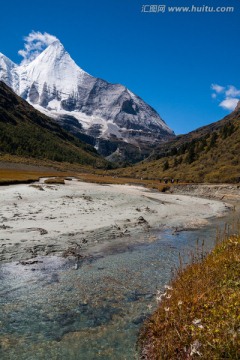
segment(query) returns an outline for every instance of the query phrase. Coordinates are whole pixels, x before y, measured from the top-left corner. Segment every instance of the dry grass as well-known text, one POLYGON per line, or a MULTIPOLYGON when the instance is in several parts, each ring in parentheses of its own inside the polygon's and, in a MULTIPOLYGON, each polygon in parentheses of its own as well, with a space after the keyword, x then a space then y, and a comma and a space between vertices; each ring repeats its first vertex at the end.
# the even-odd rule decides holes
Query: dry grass
POLYGON ((200 358, 205 360, 240 359, 240 235, 234 235, 225 240, 217 246, 212 253, 198 261, 194 258, 192 263, 184 269, 180 266, 176 277, 171 284, 171 288, 163 295, 158 293, 159 308, 145 324, 140 333, 139 344, 141 351, 141 359, 156 360, 186 359, 187 360, 200 358))
POLYGON ((64 178, 62 177, 51 177, 47 179, 43 182, 46 184, 65 184, 64 178))
POLYGON ((31 166, 28 164, 15 163, 21 168, 14 168, 13 162, 11 164, 12 168, 8 169, 0 168, 0 185, 12 184, 21 183, 27 183, 31 182, 36 181, 41 177, 47 177, 51 178, 46 181, 49 185, 49 183, 64 183, 64 177, 75 177, 80 179, 78 180, 89 182, 101 184, 128 184, 144 186, 150 189, 157 190, 155 191, 165 192, 169 190, 171 186, 162 183, 158 180, 139 179, 127 177, 121 177, 108 175, 104 175, 103 171, 99 171, 98 170, 99 174, 90 172, 94 169, 85 168, 85 169, 80 168, 85 172, 79 172, 80 169, 73 166, 72 170, 70 169, 63 169, 35 170, 27 170, 27 166, 31 166))
POLYGON ((113 176, 100 174, 82 173, 81 174, 77 174, 77 175, 81 181, 83 181, 101 184, 118 184, 122 185, 127 184, 144 186, 150 189, 156 190, 161 192, 165 192, 169 190, 170 186, 160 182, 159 180, 155 180, 139 179, 128 177, 113 176))
POLYGON ((9 184, 21 183, 28 182, 36 181, 41 177, 49 176, 53 176, 57 174, 57 172, 49 172, 49 173, 38 171, 31 171, 21 170, 15 169, 17 170, 11 169, 0 169, 0 185, 9 184))
MULTIPOLYGON (((57 171, 35 171, 16 169, 0 169, 0 185, 5 185, 21 183, 29 183, 34 181, 38 181, 39 178, 44 177, 50 177, 59 176, 59 172, 57 171)), ((61 173, 61 176, 67 176, 70 174, 68 173, 61 173)))

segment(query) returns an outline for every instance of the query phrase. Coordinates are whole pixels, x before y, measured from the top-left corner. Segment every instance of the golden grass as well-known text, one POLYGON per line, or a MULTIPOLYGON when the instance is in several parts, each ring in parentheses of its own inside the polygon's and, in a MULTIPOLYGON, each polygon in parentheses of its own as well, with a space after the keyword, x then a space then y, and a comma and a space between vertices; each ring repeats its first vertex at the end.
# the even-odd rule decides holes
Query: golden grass
POLYGON ((200 261, 194 261, 184 269, 180 267, 175 278, 171 284, 171 289, 166 291, 165 295, 158 294, 160 305, 158 309, 144 325, 140 332, 139 345, 141 354, 140 358, 151 360, 195 359, 199 358, 207 360, 240 359, 240 235, 234 235, 225 240, 220 244, 208 255, 200 261))
POLYGON ((44 181, 44 183, 49 184, 65 184, 64 178, 62 177, 51 177, 47 179, 44 181))
POLYGON ((162 192, 168 191, 171 187, 167 185, 162 183, 158 180, 150 180, 138 179, 129 177, 125 177, 106 175, 100 174, 82 173, 78 173, 77 176, 80 180, 88 182, 96 183, 101 184, 114 184, 125 185, 123 184, 137 185, 144 186, 150 189, 156 190, 162 192))
POLYGON ((43 170, 45 171, 37 170, 26 170, 25 164, 22 164, 22 169, 0 169, 0 185, 12 184, 29 182, 36 181, 41 177, 49 177, 46 183, 64 183, 64 177, 75 177, 82 181, 83 181, 101 184, 121 184, 119 185, 127 184, 138 185, 147 187, 147 188, 162 192, 168 191, 170 188, 170 186, 162 183, 158 180, 154 180, 140 179, 125 177, 120 177, 108 175, 103 175, 100 170, 98 174, 90 173, 91 169, 84 169, 85 172, 79 172, 79 170, 75 168, 63 171, 59 170, 43 170))
MULTIPOLYGON (((14 184, 19 183, 23 183, 36 181, 41 177, 48 177, 59 176, 59 172, 57 171, 34 171, 18 169, 0 169, 0 185, 14 184)), ((61 173, 61 176, 67 176, 70 174, 68 173, 61 173)))

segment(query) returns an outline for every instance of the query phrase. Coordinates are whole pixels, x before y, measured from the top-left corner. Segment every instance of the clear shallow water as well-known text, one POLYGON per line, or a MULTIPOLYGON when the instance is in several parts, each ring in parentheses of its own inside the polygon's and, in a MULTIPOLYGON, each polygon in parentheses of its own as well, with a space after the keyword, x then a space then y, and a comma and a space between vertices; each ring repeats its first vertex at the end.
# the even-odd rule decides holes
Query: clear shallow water
POLYGON ((142 245, 132 245, 124 250, 118 251, 117 247, 110 253, 94 258, 82 261, 79 265, 79 269, 75 269, 75 261, 56 257, 37 258, 38 263, 30 265, 22 265, 18 263, 0 264, 0 359, 34 360, 47 359, 87 360, 100 359, 129 360, 137 358, 135 346, 139 329, 143 321, 156 307, 155 295, 157 290, 162 290, 164 285, 168 283, 171 278, 173 269, 178 265, 179 253, 186 259, 191 251, 195 251, 197 238, 200 245, 205 239, 205 250, 209 250, 215 243, 217 222, 224 223, 223 219, 213 221, 212 225, 198 230, 181 232, 174 235, 170 232, 155 233, 156 239, 150 243, 146 236, 146 243, 142 245))

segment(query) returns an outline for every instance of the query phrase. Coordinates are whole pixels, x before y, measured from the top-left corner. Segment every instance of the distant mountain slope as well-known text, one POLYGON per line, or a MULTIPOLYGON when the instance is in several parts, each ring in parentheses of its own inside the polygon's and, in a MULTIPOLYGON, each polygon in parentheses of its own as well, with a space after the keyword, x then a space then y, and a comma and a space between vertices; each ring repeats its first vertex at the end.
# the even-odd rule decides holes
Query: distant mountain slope
POLYGON ((27 156, 35 158, 52 160, 54 161, 87 164, 95 166, 104 166, 107 162, 98 155, 95 149, 91 146, 83 143, 70 134, 65 131, 52 120, 35 109, 24 100, 15 94, 4 82, 0 81, 0 154, 10 154, 22 156, 27 156))
POLYGON ((158 179, 169 178, 179 179, 182 181, 205 182, 240 182, 240 102, 234 112, 219 121, 200 128, 187 134, 176 137, 174 141, 171 141, 165 144, 161 144, 147 160, 130 168, 125 169, 120 173, 123 175, 147 178, 160 178, 158 179))
POLYGON ((15 64, 4 55, 0 53, 0 80, 4 81, 19 95, 39 110, 54 118, 70 116, 75 118, 81 126, 81 131, 96 138, 111 139, 119 139, 135 145, 140 142, 151 143, 170 138, 174 136, 173 132, 153 108, 144 102, 141 98, 134 94, 124 86, 120 84, 111 84, 104 80, 91 76, 79 67, 70 56, 59 41, 55 41, 50 45, 30 63, 19 66, 15 64))

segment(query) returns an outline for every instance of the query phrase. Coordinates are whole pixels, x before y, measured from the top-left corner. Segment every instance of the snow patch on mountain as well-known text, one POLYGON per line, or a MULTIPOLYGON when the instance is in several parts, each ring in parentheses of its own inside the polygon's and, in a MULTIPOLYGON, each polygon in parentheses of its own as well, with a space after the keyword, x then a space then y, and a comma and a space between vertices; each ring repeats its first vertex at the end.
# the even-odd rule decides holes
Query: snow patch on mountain
POLYGON ((16 88, 17 88, 19 82, 17 72, 16 74, 17 65, 4 55, 5 54, 0 53, 0 80, 1 80, 6 83, 9 87, 16 88))

